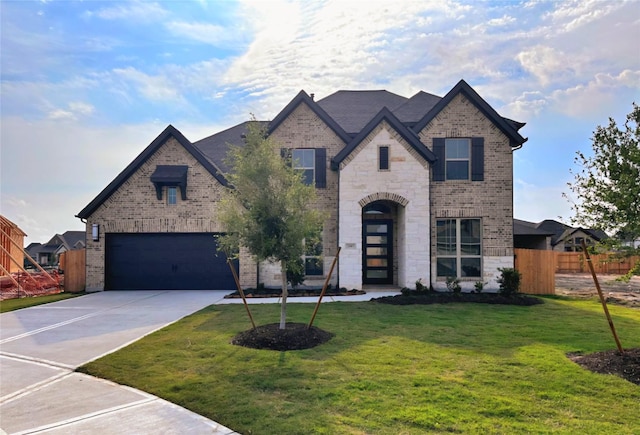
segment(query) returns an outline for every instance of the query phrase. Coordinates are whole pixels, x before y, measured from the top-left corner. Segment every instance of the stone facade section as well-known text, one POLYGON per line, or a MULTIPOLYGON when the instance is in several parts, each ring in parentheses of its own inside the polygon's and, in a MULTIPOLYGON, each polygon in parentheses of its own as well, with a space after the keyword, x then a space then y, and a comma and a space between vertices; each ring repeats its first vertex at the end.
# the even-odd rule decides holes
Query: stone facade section
MULTIPOLYGON (((87 291, 104 291, 105 279, 105 233, 221 233, 223 229, 216 217, 223 187, 175 138, 170 138, 96 210, 87 221, 87 254, 86 285, 87 291), (150 178, 158 165, 188 165, 187 180, 187 197, 185 201, 179 194, 176 205, 167 205, 165 187, 162 200, 157 199, 156 190, 150 178), (94 242, 91 237, 91 226, 95 223, 100 225, 100 241, 94 242)), ((243 286, 255 285, 256 265, 244 252, 240 259, 240 279, 243 286)))
POLYGON ((349 288, 362 288, 363 279, 362 251, 363 247, 362 234, 362 208, 369 203, 379 200, 392 200, 396 205, 396 212, 394 216, 395 239, 394 243, 396 264, 394 271, 394 285, 412 287, 419 278, 428 283, 430 276, 429 262, 430 258, 429 229, 430 206, 429 201, 429 165, 384 121, 342 162, 340 176, 340 193, 339 242, 342 247, 339 271, 340 285, 349 288), (379 170, 378 150, 380 146, 389 146, 389 170, 379 170))
MULTIPOLYGON (((513 164, 512 151, 508 137, 469 100, 462 94, 458 94, 419 134, 421 141, 433 151, 433 138, 461 138, 484 137, 484 181, 450 180, 439 182, 432 182, 430 186, 431 216, 431 231, 435 234, 436 220, 440 218, 456 218, 461 217, 478 218, 482 219, 482 255, 483 281, 488 283, 488 288, 495 290, 497 285, 495 279, 498 267, 513 267, 513 164)), ((446 289, 445 278, 436 278, 435 236, 430 244, 434 253, 431 267, 433 287, 439 289, 446 289)), ((469 278, 470 283, 464 286, 473 288, 472 284, 481 278, 469 278)))

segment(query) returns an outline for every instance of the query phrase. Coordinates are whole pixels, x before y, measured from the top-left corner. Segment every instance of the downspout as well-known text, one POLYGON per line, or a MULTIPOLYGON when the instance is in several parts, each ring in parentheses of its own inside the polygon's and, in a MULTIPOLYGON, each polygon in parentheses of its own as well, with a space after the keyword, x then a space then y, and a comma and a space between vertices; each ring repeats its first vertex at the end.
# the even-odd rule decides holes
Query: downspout
MULTIPOLYGON (((340 169, 338 166, 337 173, 337 210, 336 217, 337 239, 336 253, 337 255, 337 250, 340 245, 340 239, 341 233, 339 224, 340 220, 340 169)), ((340 290, 340 261, 338 261, 336 265, 336 288, 340 290)))

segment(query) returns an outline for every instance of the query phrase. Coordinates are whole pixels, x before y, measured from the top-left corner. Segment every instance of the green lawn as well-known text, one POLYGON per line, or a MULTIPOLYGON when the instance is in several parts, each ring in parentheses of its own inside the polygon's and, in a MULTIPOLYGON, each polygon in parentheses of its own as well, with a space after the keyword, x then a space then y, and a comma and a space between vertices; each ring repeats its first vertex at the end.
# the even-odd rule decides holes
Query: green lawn
MULTIPOLYGON (((323 305, 314 325, 334 333, 334 339, 314 349, 284 352, 256 350, 230 345, 230 338, 251 326, 241 305, 209 307, 81 369, 86 372, 147 391, 192 410, 244 434, 422 434, 426 432, 481 433, 538 433, 623 434, 640 433, 640 387, 613 375, 593 374, 570 361, 564 354, 572 351, 591 352, 616 348, 600 305, 595 301, 575 301, 547 299, 543 305, 527 307, 464 304, 396 306, 373 303, 332 303, 323 305)), ((613 306, 609 307, 624 347, 640 347, 640 310, 613 306)), ((279 305, 251 306, 258 325, 278 322, 279 305)), ((289 304, 289 321, 307 323, 314 308, 311 304, 289 304)))
POLYGON ((0 301, 0 313, 48 303, 79 296, 81 294, 67 293, 58 293, 60 294, 42 296, 11 299, 0 301))

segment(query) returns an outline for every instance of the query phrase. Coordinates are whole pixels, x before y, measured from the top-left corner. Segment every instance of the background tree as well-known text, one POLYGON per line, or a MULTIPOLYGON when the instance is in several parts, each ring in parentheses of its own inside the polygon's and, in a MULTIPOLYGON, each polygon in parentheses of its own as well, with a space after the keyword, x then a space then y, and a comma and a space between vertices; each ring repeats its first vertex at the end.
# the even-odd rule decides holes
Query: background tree
MULTIPOLYGON (((570 171, 574 176, 574 183, 567 183, 577 200, 572 202, 572 209, 576 212, 572 222, 588 228, 600 229, 612 235, 623 235, 632 241, 640 237, 640 107, 633 102, 633 111, 627 115, 623 130, 619 128, 614 119, 610 118, 607 127, 597 126, 592 141, 593 156, 588 156, 578 151, 574 162, 582 168, 577 171, 570 171)), ((640 268, 636 265, 636 274, 640 268)))
POLYGON ((286 323, 287 283, 286 270, 301 273, 297 269, 305 266, 299 260, 304 253, 304 240, 320 236, 322 214, 311 206, 316 197, 314 186, 304 184, 301 173, 292 169, 291 161, 281 156, 279 146, 269 137, 259 123, 254 120, 249 123, 244 147, 231 146, 226 161, 232 171, 225 175, 232 187, 225 190, 220 206, 219 218, 227 235, 219 238, 220 249, 238 254, 239 247, 245 247, 257 261, 271 261, 280 263, 282 274, 282 297, 280 323, 280 329, 285 329, 286 323))

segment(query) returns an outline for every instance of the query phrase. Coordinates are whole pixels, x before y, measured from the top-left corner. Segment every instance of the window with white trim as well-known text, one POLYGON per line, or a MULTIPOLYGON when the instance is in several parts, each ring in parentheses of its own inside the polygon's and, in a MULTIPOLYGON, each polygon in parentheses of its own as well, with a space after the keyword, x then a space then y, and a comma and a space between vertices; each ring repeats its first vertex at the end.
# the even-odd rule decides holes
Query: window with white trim
POLYGON ((313 185, 315 181, 315 149, 292 149, 292 167, 297 170, 301 171, 303 175, 303 180, 306 185, 313 185))
POLYGON ((436 237, 437 277, 454 277, 461 278, 482 276, 482 248, 481 219, 475 219, 459 218, 457 219, 437 219, 436 224, 436 237))
POLYGON ((470 139, 460 138, 447 138, 445 141, 445 162, 446 180, 468 180, 470 173, 471 141, 470 139))

